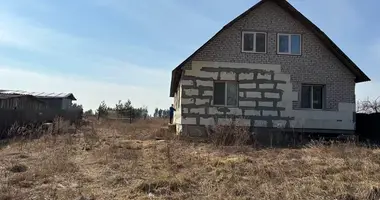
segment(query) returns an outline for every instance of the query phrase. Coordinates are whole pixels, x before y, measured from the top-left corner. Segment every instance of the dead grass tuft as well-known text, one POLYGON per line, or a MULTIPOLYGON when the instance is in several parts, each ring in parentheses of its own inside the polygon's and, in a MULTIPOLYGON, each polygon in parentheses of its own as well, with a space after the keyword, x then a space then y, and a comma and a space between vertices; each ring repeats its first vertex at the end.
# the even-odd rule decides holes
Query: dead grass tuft
POLYGON ((256 150, 248 146, 241 147, 253 140, 248 130, 238 126, 219 126, 210 131, 209 143, 204 143, 194 140, 179 140, 166 129, 161 127, 166 123, 160 120, 146 120, 133 124, 117 121, 94 121, 79 128, 72 134, 68 128, 61 127, 60 134, 46 134, 40 138, 23 138, 22 144, 16 139, 5 144, 0 151, 0 199, 60 199, 64 200, 81 199, 176 199, 300 199, 336 199, 349 200, 380 199, 380 173, 380 150, 375 148, 370 149, 359 146, 354 143, 329 143, 313 142, 308 147, 297 149, 266 149, 256 150), (27 166, 25 171, 21 165, 27 166))
POLYGON ((95 200, 96 198, 92 196, 90 197, 81 196, 79 199, 80 200, 95 200))
POLYGON ((35 180, 35 176, 33 174, 29 173, 24 173, 26 174, 18 174, 11 177, 8 181, 9 184, 12 185, 17 186, 23 188, 31 188, 33 185, 35 180))
POLYGON ((13 200, 13 197, 9 194, 0 194, 0 200, 13 200))
POLYGON ((152 193, 158 195, 171 195, 174 193, 183 193, 187 192, 192 189, 192 184, 193 184, 190 180, 174 178, 160 178, 162 179, 158 179, 150 181, 144 181, 139 184, 135 187, 135 191, 145 193, 145 194, 152 193))
POLYGON ((44 177, 48 177, 60 174, 72 174, 76 172, 78 172, 79 168, 77 164, 70 159, 70 154, 68 150, 66 149, 55 149, 54 151, 46 155, 43 159, 44 160, 40 160, 39 166, 35 169, 35 172, 36 176, 44 177))
POLYGON ((0 188, 0 200, 11 200, 13 199, 13 195, 11 193, 11 189, 9 187, 1 185, 0 188))
POLYGON ((251 143, 252 145, 253 139, 251 132, 250 134, 249 128, 245 126, 241 126, 233 121, 230 122, 232 123, 225 125, 217 125, 208 129, 208 137, 209 139, 214 145, 219 146, 243 146, 251 143))
POLYGON ((357 200, 357 198, 349 194, 342 194, 344 195, 340 195, 335 199, 338 200, 357 200))
POLYGON ((380 188, 375 187, 375 188, 372 189, 368 194, 367 199, 370 200, 376 200, 380 199, 380 188))

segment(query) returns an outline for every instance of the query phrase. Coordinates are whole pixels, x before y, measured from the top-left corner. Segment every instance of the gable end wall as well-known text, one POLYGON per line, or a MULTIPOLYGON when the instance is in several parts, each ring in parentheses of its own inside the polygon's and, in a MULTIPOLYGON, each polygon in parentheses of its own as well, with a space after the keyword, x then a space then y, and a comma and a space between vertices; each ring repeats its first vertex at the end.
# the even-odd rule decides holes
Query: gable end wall
MULTIPOLYGON (((280 64, 282 73, 290 74, 294 92, 299 92, 302 83, 317 84, 326 84, 326 109, 331 110, 337 110, 339 102, 350 103, 355 103, 355 77, 320 41, 315 35, 276 4, 270 1, 268 1, 224 31, 207 45, 197 54, 193 58, 190 62, 185 64, 185 69, 191 69, 191 61, 205 61, 222 62, 245 63, 268 64, 280 64), (267 54, 241 53, 241 39, 243 30, 254 31, 262 31, 267 33, 267 54), (282 55, 277 55, 277 33, 295 33, 302 34, 302 56, 282 55)), ((292 103, 295 109, 300 107, 300 102, 296 101, 292 103)))

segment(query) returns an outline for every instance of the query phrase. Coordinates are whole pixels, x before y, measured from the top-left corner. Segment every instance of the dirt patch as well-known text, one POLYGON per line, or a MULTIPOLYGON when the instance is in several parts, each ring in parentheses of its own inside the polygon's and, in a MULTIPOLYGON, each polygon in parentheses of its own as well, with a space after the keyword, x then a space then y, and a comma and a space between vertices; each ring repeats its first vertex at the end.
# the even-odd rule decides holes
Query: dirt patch
POLYGON ((22 164, 18 164, 11 166, 8 170, 14 173, 18 173, 25 172, 29 169, 28 168, 26 165, 22 164))

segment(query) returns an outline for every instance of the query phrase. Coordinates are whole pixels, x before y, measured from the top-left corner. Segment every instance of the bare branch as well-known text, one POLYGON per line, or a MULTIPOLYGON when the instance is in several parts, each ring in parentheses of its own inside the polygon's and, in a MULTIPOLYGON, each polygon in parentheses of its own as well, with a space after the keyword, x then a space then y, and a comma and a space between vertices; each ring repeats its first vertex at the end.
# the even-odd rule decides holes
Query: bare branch
POLYGON ((380 113, 380 101, 379 99, 380 97, 375 98, 377 99, 371 100, 367 97, 367 100, 362 101, 360 100, 357 101, 357 112, 368 113, 380 113))

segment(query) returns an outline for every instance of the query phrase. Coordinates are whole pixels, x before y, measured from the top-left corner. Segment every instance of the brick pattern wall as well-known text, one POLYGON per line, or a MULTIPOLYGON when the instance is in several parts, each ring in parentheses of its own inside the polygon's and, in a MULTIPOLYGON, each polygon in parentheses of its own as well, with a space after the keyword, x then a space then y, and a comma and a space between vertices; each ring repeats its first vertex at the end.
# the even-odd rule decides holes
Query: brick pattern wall
POLYGON ((294 123, 294 117, 286 114, 284 104, 291 93, 285 92, 287 87, 291 86, 287 80, 290 80, 289 75, 276 73, 272 70, 266 70, 264 64, 261 69, 250 66, 242 66, 241 68, 209 67, 203 67, 199 70, 204 74, 208 74, 212 76, 208 78, 203 78, 187 74, 184 75, 181 82, 183 91, 181 108, 183 118, 182 123, 188 125, 200 125, 204 126, 227 123, 232 119, 236 118, 237 123, 244 126, 265 127, 282 127, 290 128, 292 123, 294 123), (213 87, 214 81, 234 81, 239 83, 237 92, 238 105, 230 107, 214 106, 213 101, 213 87))
MULTIPOLYGON (((281 72, 291 75, 291 81, 293 85, 293 91, 300 93, 301 83, 316 84, 325 84, 326 88, 326 109, 333 110, 338 110, 338 102, 355 103, 355 88, 354 75, 327 49, 323 45, 316 36, 274 3, 270 1, 268 1, 230 27, 213 40, 201 51, 192 59, 195 61, 206 61, 223 62, 246 63, 277 64, 281 65, 281 72), (257 31, 267 32, 267 54, 241 53, 242 30, 257 31), (302 55, 298 56, 288 55, 277 55, 277 33, 291 33, 302 34, 302 55)), ((295 109, 300 107, 300 101, 295 101, 292 106, 295 109)), ((185 69, 191 69, 191 61, 185 64, 185 69)))

